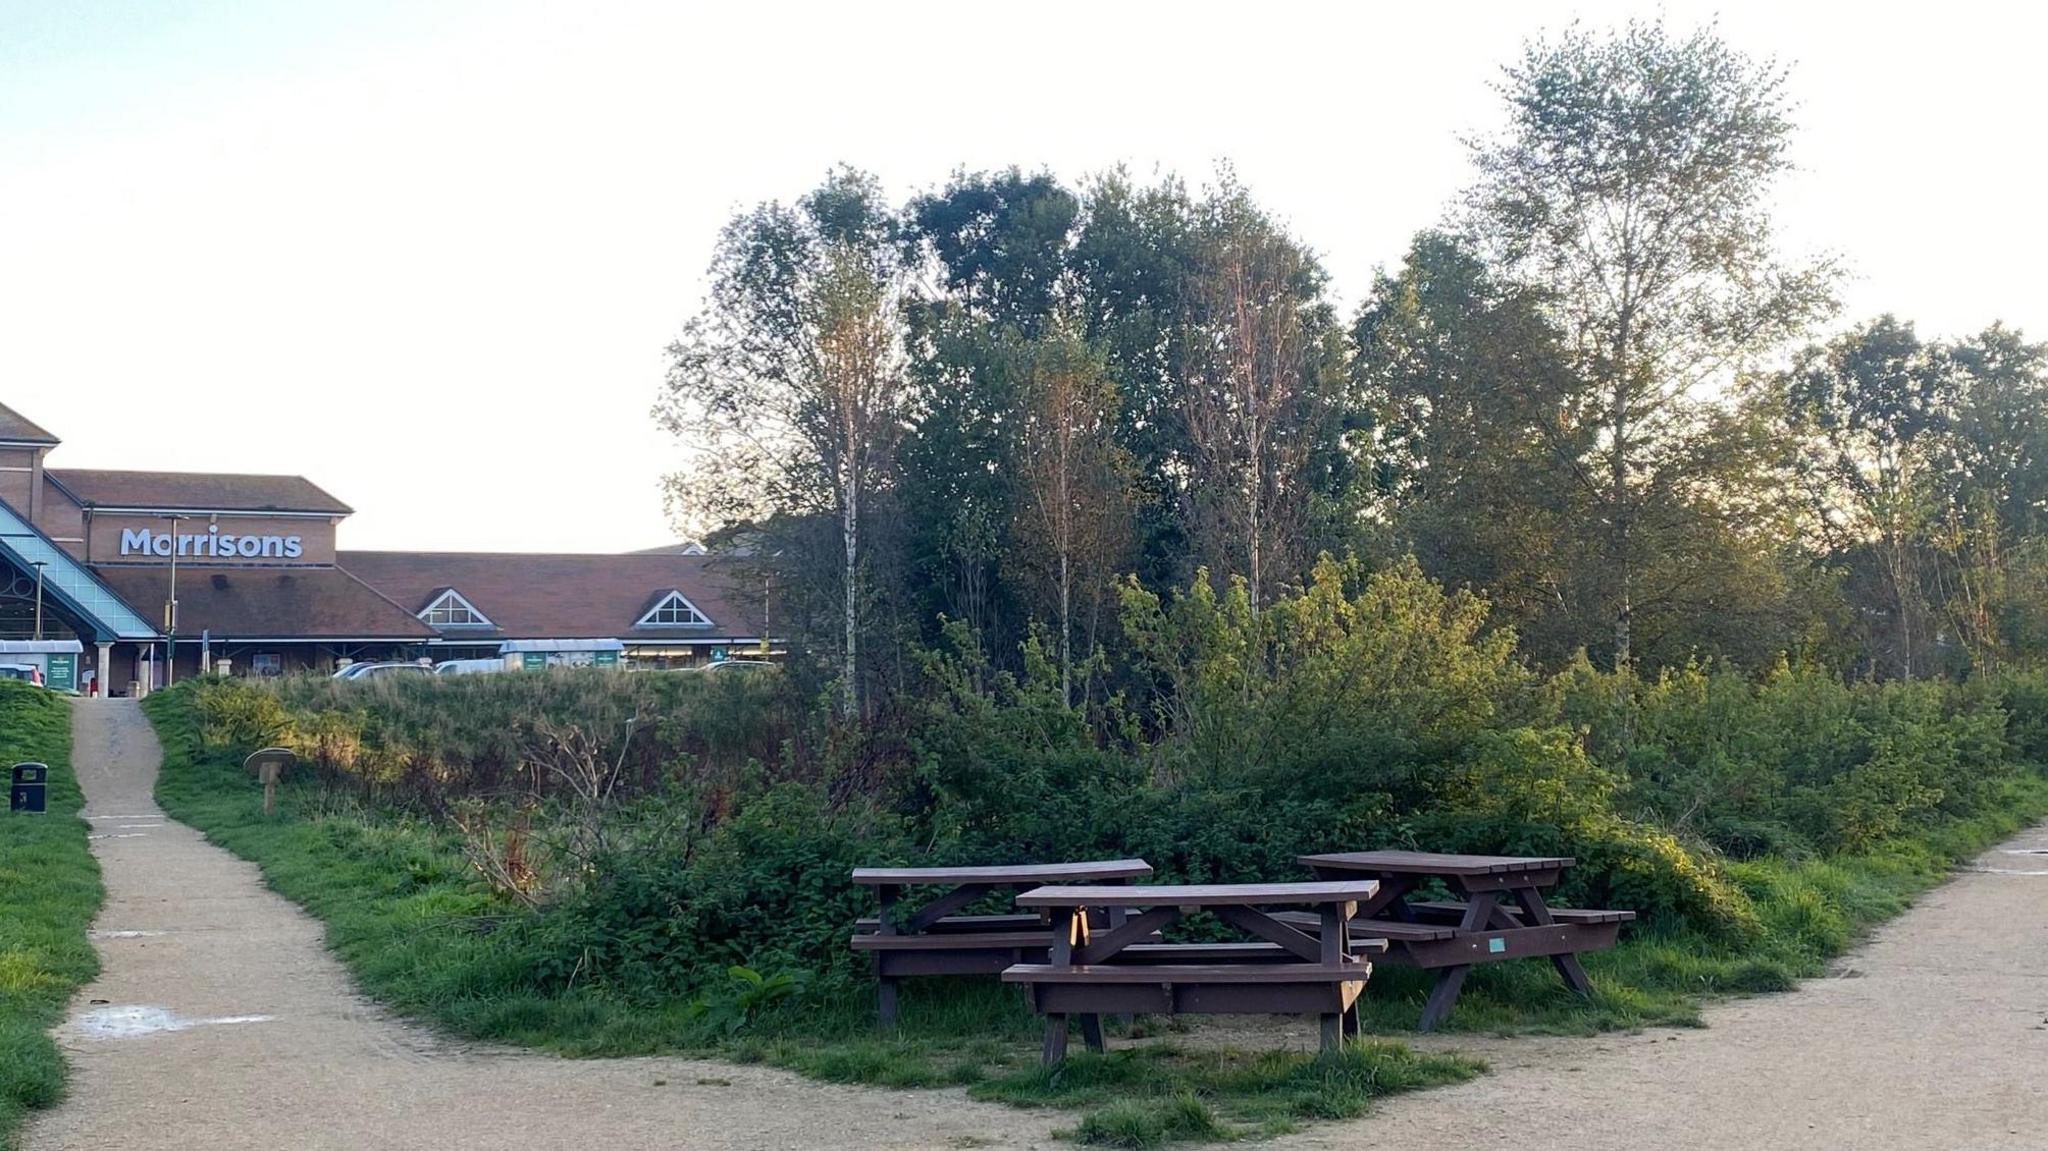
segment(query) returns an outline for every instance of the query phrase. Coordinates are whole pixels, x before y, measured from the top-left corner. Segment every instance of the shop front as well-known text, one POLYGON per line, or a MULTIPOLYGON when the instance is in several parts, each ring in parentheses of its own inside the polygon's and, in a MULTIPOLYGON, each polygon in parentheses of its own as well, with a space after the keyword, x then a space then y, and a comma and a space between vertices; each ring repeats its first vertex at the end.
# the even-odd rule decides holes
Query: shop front
POLYGON ((697 549, 621 554, 570 554, 345 551, 338 544, 339 528, 353 510, 304 476, 54 469, 46 464, 57 438, 0 404, 0 640, 75 640, 72 680, 118 694, 204 673, 259 676, 328 672, 350 661, 504 657, 523 667, 689 665, 734 652, 778 652, 765 633, 765 600, 734 567, 697 549))

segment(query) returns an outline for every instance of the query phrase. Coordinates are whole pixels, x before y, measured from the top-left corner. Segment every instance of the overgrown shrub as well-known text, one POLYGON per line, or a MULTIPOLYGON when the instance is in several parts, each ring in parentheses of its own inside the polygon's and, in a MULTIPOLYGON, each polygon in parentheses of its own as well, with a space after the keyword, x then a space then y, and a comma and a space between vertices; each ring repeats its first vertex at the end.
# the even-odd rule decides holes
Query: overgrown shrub
POLYGON ((1484 603, 1437 587, 1409 563, 1381 571, 1324 560, 1305 589, 1254 610, 1240 583, 1218 592, 1205 580, 1164 599, 1130 586, 1123 602, 1135 693, 1067 707, 1052 663, 1031 640, 1019 674, 996 670, 963 627, 948 627, 944 649, 921 653, 902 708, 859 728, 834 727, 781 676, 719 677, 579 672, 386 681, 206 682, 190 689, 208 744, 229 755, 280 739, 299 749, 329 792, 459 829, 477 878, 499 902, 527 907, 516 934, 536 988, 595 987, 649 1002, 729 983, 730 969, 803 974, 813 992, 843 986, 866 969, 845 938, 873 897, 847 879, 857 865, 1144 857, 1165 881, 1224 882, 1301 877, 1300 854, 1387 847, 1575 857, 1558 897, 1565 904, 1635 908, 1651 926, 1739 943, 1773 931, 1725 857, 1866 855, 1897 839, 1913 847, 1991 813, 2048 749, 2048 677, 2014 673, 1995 682, 1843 683, 1826 672, 1786 662, 1759 679, 1703 664, 1632 682, 1580 663, 1543 682, 1517 661, 1512 634, 1487 629, 1484 603))

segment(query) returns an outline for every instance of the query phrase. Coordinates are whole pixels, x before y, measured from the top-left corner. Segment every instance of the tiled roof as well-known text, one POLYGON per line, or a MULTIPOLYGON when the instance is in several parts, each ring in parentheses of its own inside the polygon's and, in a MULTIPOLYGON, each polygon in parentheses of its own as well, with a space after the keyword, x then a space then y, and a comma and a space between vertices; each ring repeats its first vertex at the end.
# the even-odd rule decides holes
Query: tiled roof
POLYGON ((761 596, 748 592, 745 579, 717 557, 664 554, 560 554, 343 551, 337 557, 338 564, 413 613, 424 609, 440 592, 452 588, 497 626, 492 628, 456 627, 445 630, 449 637, 540 639, 613 638, 646 642, 667 638, 759 638, 762 626, 761 596), (678 590, 712 621, 711 627, 635 627, 652 603, 671 590, 678 590))
MULTIPOLYGON (((360 639, 418 641, 434 637, 433 629, 347 572, 332 567, 212 567, 180 563, 178 568, 179 638, 196 640, 205 629, 216 639, 259 638, 360 639)), ((168 593, 169 568, 165 567, 99 566, 94 573, 146 618, 160 622, 168 593)))
POLYGON ((346 516, 353 510, 305 478, 298 476, 67 469, 49 469, 47 474, 84 506, 207 511, 292 511, 346 516))
POLYGON ((0 404, 0 441, 11 441, 53 445, 59 442, 55 436, 4 404, 0 404))

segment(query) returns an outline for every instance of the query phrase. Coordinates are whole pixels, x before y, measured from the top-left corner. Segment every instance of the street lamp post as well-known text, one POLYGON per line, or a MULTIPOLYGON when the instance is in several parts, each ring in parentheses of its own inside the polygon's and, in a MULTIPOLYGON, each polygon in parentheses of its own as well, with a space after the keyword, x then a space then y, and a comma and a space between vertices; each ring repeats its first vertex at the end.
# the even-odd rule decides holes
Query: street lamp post
POLYGON ((168 597, 165 613, 166 629, 166 659, 164 681, 166 688, 174 682, 175 670, 175 652, 178 608, 177 591, 178 524, 188 517, 176 514, 163 517, 170 522, 170 559, 168 597))
POLYGON ((36 575, 34 622, 34 640, 41 641, 43 637, 43 601, 44 571, 49 561, 38 560, 32 562, 36 575))

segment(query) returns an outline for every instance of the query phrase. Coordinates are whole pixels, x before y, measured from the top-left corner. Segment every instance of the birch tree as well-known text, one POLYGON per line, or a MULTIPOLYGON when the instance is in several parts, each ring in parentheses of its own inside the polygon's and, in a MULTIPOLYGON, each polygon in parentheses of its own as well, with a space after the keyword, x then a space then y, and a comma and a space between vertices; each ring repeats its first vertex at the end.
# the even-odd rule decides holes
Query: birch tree
POLYGON ((1713 392, 1743 368, 1794 338, 1830 309, 1834 269, 1825 261, 1794 261, 1779 254, 1771 225, 1770 194, 1788 167, 1792 124, 1783 68, 1735 52, 1711 27, 1680 37, 1651 22, 1633 23, 1604 38, 1575 27, 1554 40, 1532 41, 1498 86, 1509 113, 1506 131, 1472 145, 1481 178, 1468 197, 1469 227, 1511 275, 1540 290, 1567 342, 1579 388, 1565 415, 1591 429, 1594 448, 1576 462, 1579 481, 1598 505, 1604 541, 1596 561, 1608 576, 1613 666, 1631 667, 1631 620, 1644 567, 1658 559, 1654 541, 1639 531, 1655 492, 1694 489, 1695 440, 1717 415, 1713 392))
POLYGON ((1029 531, 1019 533, 1031 567, 1044 571, 1055 618, 1062 700, 1073 705, 1077 589, 1091 608, 1086 648, 1093 651, 1095 626, 1117 557, 1126 550, 1131 487, 1129 459, 1115 443, 1116 403, 1100 354, 1067 326, 1056 326, 1052 332, 1028 347, 1017 427, 1018 469, 1025 482, 1029 531))
POLYGON ((734 219, 723 232, 711 267, 710 299, 669 350, 671 364, 656 419, 681 440, 688 454, 684 468, 668 478, 671 511, 682 527, 695 532, 774 519, 831 517, 839 537, 839 711, 848 719, 861 715, 862 576, 871 499, 885 485, 902 422, 905 386, 900 318, 903 276, 895 245, 896 224, 872 177, 842 170, 792 208, 770 202, 734 219))
POLYGON ((1196 547, 1215 574, 1244 573, 1255 612, 1286 578, 1299 573, 1304 532, 1314 495, 1306 466, 1333 410, 1332 382, 1320 375, 1322 341, 1333 321, 1321 296, 1323 274, 1312 258, 1261 214, 1241 189, 1227 181, 1205 208, 1205 239, 1191 291, 1197 303, 1197 332, 1182 396, 1188 473, 1185 490, 1196 547))

